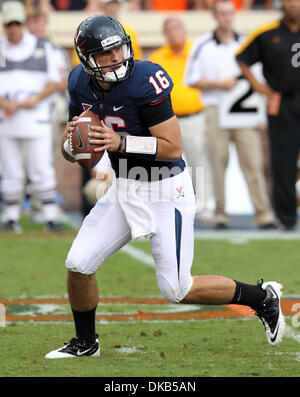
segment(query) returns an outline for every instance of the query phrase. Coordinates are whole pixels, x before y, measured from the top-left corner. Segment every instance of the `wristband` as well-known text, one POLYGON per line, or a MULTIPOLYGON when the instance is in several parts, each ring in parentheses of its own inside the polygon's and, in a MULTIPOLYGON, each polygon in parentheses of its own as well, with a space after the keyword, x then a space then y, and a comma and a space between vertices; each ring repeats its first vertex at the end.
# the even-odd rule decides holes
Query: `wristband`
POLYGON ((120 142, 118 148, 117 147, 117 152, 120 152, 121 149, 123 144, 124 138, 124 136, 122 135, 120 135, 120 142))
POLYGON ((150 136, 152 137, 148 137, 138 136, 128 135, 125 139, 125 153, 139 154, 156 155, 157 149, 157 138, 150 136))

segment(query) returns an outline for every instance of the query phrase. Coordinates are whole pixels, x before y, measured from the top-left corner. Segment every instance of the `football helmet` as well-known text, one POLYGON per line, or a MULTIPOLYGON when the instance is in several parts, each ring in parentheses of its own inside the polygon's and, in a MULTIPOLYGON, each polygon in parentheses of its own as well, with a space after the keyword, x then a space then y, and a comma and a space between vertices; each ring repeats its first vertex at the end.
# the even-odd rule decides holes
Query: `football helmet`
POLYGON ((118 82, 127 78, 132 74, 134 67, 133 50, 130 36, 125 31, 122 25, 115 19, 101 14, 96 16, 92 16, 83 21, 78 27, 75 33, 74 42, 75 48, 81 63, 87 72, 98 80, 104 82, 118 82), (122 47, 124 57, 124 61, 109 65, 102 66, 96 61, 95 56, 100 54, 104 54, 108 51, 122 47), (103 68, 108 68, 112 70, 103 74, 103 68))

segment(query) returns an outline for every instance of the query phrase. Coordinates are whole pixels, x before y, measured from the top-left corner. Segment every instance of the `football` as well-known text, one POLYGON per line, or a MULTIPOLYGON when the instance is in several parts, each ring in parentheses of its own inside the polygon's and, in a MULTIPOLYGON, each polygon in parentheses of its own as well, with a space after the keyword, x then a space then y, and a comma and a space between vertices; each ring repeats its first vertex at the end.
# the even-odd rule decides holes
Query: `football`
POLYGON ((91 169, 99 162, 102 157, 104 152, 94 152, 94 146, 90 144, 90 138, 87 134, 90 132, 91 126, 100 126, 100 121, 98 115, 90 111, 84 111, 79 117, 77 121, 77 125, 74 129, 70 136, 70 146, 72 153, 75 157, 75 159, 80 165, 82 167, 86 169, 91 169))

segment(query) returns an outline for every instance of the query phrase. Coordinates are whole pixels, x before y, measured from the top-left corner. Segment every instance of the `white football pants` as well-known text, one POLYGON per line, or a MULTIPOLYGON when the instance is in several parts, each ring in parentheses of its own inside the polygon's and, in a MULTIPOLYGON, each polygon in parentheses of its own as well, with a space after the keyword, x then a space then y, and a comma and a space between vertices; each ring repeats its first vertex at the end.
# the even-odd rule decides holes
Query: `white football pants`
POLYGON ((175 176, 158 182, 144 182, 129 180, 129 186, 128 201, 121 202, 124 195, 118 196, 118 178, 113 184, 105 196, 100 199, 85 219, 73 243, 66 260, 66 266, 68 270, 85 274, 93 274, 104 261, 132 239, 144 235, 149 235, 152 254, 154 259, 158 284, 163 296, 172 302, 179 302, 185 297, 192 287, 191 269, 194 250, 194 232, 195 198, 190 176, 187 170, 175 176), (162 197, 157 199, 158 191, 162 197))
POLYGON ((30 180, 32 191, 36 192, 36 197, 43 202, 50 202, 54 200, 56 193, 56 180, 55 171, 52 162, 52 134, 44 134, 37 138, 14 138, 2 137, 0 140, 0 163, 2 182, 1 184, 2 196, 4 203, 20 203, 14 206, 14 214, 7 214, 6 211, 11 211, 10 205, 4 206, 2 218, 4 222, 8 218, 14 220, 18 219, 20 210, 15 210, 20 207, 23 196, 25 180, 26 176, 30 180))

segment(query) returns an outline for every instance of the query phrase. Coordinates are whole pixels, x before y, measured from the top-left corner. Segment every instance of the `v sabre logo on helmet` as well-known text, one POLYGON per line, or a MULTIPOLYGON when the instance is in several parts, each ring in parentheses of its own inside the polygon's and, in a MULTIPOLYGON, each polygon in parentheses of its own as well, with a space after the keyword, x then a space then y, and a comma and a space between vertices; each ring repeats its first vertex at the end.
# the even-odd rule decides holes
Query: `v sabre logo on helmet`
POLYGON ((76 44, 77 44, 79 36, 80 36, 81 32, 81 30, 78 30, 77 35, 76 33, 75 39, 74 39, 76 44))

